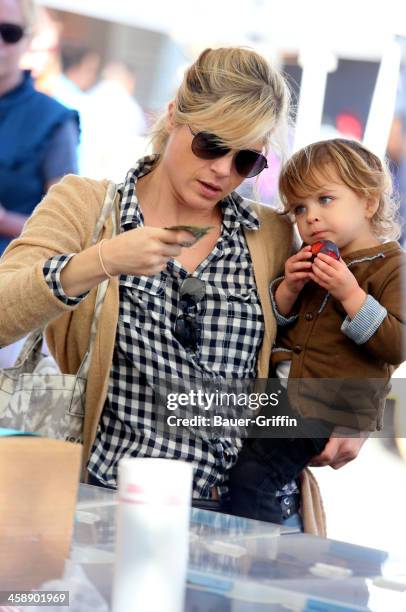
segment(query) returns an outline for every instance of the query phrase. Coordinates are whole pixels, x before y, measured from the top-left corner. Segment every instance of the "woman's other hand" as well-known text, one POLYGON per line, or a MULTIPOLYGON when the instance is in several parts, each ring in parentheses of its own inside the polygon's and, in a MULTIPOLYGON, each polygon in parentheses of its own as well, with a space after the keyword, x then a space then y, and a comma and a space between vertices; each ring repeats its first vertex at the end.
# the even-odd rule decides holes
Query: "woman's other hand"
POLYGON ((165 269, 169 259, 177 256, 181 253, 182 245, 186 243, 193 245, 195 241, 193 234, 184 230, 175 231, 152 227, 144 226, 123 233, 105 242, 103 246, 103 262, 108 272, 113 276, 124 274, 136 276, 145 275, 155 275, 165 269))
POLYGON ((309 465, 312 467, 320 467, 329 466, 335 469, 339 469, 357 457, 362 447, 369 436, 369 432, 363 432, 352 430, 347 431, 350 437, 342 437, 346 432, 341 428, 335 428, 336 437, 333 433, 323 451, 318 455, 313 457, 309 465))

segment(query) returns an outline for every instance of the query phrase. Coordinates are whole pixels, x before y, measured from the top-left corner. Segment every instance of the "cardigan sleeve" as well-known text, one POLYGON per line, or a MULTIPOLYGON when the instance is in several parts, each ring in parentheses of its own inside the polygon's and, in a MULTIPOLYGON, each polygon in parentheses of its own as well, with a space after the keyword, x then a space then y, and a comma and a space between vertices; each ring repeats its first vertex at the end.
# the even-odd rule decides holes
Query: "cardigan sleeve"
POLYGON ((20 237, 11 243, 0 260, 0 347, 8 345, 35 329, 42 328, 60 315, 77 307, 64 304, 50 289, 43 274, 43 267, 46 261, 54 256, 79 252, 91 245, 92 235, 104 198, 107 182, 94 181, 69 175, 52 187, 27 221, 20 237))

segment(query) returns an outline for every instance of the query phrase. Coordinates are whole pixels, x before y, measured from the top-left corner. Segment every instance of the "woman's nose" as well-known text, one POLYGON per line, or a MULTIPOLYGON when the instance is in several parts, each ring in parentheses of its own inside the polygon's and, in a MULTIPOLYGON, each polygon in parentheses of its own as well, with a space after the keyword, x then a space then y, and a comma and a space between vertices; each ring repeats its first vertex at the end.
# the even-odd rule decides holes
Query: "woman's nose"
POLYGON ((215 159, 210 161, 210 167, 217 175, 224 176, 230 176, 233 166, 233 156, 234 158, 232 151, 230 153, 221 157, 215 159))

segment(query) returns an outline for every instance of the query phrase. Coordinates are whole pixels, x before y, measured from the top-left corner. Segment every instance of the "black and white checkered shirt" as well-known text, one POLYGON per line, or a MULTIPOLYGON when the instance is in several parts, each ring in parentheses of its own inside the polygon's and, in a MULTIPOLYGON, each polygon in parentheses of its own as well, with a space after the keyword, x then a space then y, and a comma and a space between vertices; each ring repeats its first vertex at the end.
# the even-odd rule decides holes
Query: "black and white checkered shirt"
MULTIPOLYGON (((155 276, 139 276, 121 275, 119 279, 119 315, 113 359, 106 401, 88 466, 89 471, 103 483, 115 487, 118 462, 124 456, 175 458, 190 461, 194 464, 194 497, 209 497, 211 486, 219 486, 220 496, 227 492, 225 477, 228 470, 235 462, 242 441, 219 438, 206 439, 192 430, 181 437, 159 435, 154 426, 154 381, 168 377, 191 379, 202 376, 225 379, 253 379, 256 374, 256 362, 264 331, 263 317, 254 279, 252 264, 242 228, 258 230, 259 218, 241 197, 233 193, 222 202, 223 216, 221 235, 213 250, 192 274, 205 282, 205 298, 197 304, 197 319, 202 329, 197 351, 185 350, 174 336, 173 331, 179 311, 179 286, 189 273, 175 260, 170 260, 165 271, 155 276)), ((155 160, 153 155, 142 159, 129 171, 125 183, 120 186, 121 200, 121 232, 144 225, 143 214, 135 192, 137 179, 150 171, 155 160)), ((55 295, 65 303, 73 305, 86 297, 70 298, 65 295, 60 284, 60 272, 74 254, 51 257, 44 266, 44 276, 55 295)))

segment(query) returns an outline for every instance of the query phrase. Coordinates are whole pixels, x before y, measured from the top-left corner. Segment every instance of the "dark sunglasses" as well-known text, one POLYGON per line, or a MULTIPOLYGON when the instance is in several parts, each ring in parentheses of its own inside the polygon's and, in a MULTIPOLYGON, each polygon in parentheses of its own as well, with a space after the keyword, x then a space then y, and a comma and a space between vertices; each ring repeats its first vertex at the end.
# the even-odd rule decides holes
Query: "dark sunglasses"
POLYGON ((17 24, 7 23, 0 23, 0 36, 6 44, 14 44, 18 42, 24 37, 25 31, 23 27, 17 24))
MULTIPOLYGON (((221 144, 220 140, 216 135, 206 132, 200 132, 196 133, 189 127, 190 130, 194 137, 192 141, 191 146, 193 153, 199 158, 208 160, 223 157, 229 153, 231 149, 221 144)), ((243 149, 236 152, 233 158, 233 162, 236 170, 239 175, 245 178, 250 178, 256 176, 266 168, 268 168, 267 159, 263 154, 253 150, 247 149, 243 149)))
POLYGON ((197 304, 205 297, 205 283, 201 280, 194 277, 187 277, 182 283, 179 290, 180 302, 179 306, 182 312, 176 319, 174 334, 176 338, 183 347, 187 349, 196 349, 200 338, 200 326, 196 319, 197 313, 197 304))

